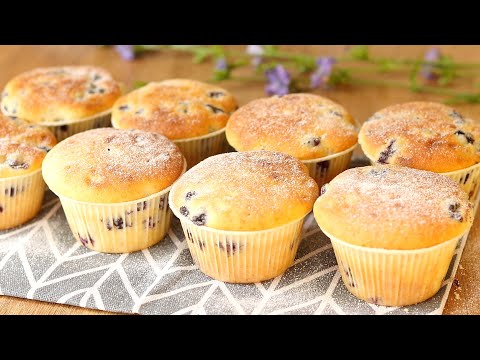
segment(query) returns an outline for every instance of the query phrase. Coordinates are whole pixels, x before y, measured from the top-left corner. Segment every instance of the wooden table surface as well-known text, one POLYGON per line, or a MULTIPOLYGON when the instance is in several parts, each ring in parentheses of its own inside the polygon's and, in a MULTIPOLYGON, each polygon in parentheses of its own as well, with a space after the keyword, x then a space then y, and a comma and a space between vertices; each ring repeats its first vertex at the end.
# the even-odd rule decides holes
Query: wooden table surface
MULTIPOLYGON (((160 80, 175 77, 184 77, 208 81, 211 75, 212 63, 192 65, 190 56, 168 51, 159 53, 149 54, 134 62, 124 62, 111 48, 98 48, 94 46, 0 46, 0 88, 13 76, 35 67, 59 65, 82 65, 87 64, 103 66, 111 71, 116 78, 124 82, 129 90, 135 81, 147 81, 160 80)), ((476 261, 480 253, 479 233, 480 229, 480 217, 477 216, 462 257, 457 276, 459 287, 453 285, 443 314, 480 314, 480 291, 477 286, 480 282, 480 267, 476 261)), ((325 95, 342 104, 361 122, 375 111, 391 104, 415 100, 426 100, 441 101, 441 97, 424 94, 415 94, 404 89, 361 86, 363 87, 349 87, 328 91, 318 91, 319 94, 325 95)), ((0 314, 108 314, 107 312, 0 296, 0 314)), ((228 81, 221 85, 235 94, 242 105, 255 98, 264 96, 262 83, 247 83, 228 81)), ((414 57, 421 56, 429 46, 400 46, 373 46, 369 48, 375 56, 404 57, 414 57)), ((442 52, 453 56, 457 61, 480 62, 480 46, 439 46, 442 52)), ((320 55, 341 55, 345 50, 345 46, 302 46, 285 47, 320 55)), ((466 115, 480 120, 480 105, 462 105, 456 107, 466 115)), ((382 75, 382 78, 397 79, 407 79, 405 73, 382 75)), ((463 79, 456 82, 459 87, 471 85, 474 79, 463 79)))

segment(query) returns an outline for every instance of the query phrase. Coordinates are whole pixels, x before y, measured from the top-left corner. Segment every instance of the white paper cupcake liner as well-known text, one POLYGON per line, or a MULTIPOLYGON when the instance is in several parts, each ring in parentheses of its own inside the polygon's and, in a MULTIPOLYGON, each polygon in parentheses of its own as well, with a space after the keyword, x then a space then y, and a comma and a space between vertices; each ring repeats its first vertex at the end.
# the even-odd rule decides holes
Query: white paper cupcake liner
POLYGON ((215 132, 199 137, 187 139, 173 140, 173 141, 179 148, 185 157, 186 159, 188 168, 190 168, 207 158, 214 155, 220 154, 226 151, 228 145, 226 139, 225 132, 225 128, 215 132))
POLYGON ((169 228, 171 219, 171 213, 168 206, 168 189, 161 192, 142 199, 129 202, 109 204, 87 203, 78 201, 59 195, 69 225, 75 238, 88 248, 99 252, 114 253, 127 253, 147 248, 157 243, 164 238, 169 228))
POLYGON ((76 121, 64 121, 60 122, 40 123, 38 124, 46 127, 53 132, 59 142, 75 134, 89 130, 98 128, 109 127, 111 126, 111 110, 86 118, 76 121))
POLYGON ((412 305, 427 300, 438 292, 447 272, 458 242, 463 235, 432 247, 415 250, 392 250, 364 247, 351 244, 325 233, 331 240, 343 281, 349 291, 358 298, 377 305, 392 306, 399 306, 412 305))
POLYGON ((5 230, 23 224, 36 216, 40 210, 45 191, 45 184, 43 180, 41 168, 40 169, 27 175, 0 179, 0 230, 5 230))
POLYGON ((357 145, 356 143, 354 146, 348 149, 338 153, 325 157, 316 159, 306 160, 301 160, 307 167, 309 171, 310 176, 318 182, 319 187, 330 181, 335 177, 347 169, 349 166, 353 152, 357 145))
POLYGON ((271 229, 259 231, 231 231, 219 230, 203 226, 196 225, 182 215, 172 205, 172 211, 180 219, 187 243, 193 259, 202 272, 214 279, 231 283, 252 283, 271 279, 285 272, 293 263, 299 245, 304 217, 285 225, 271 229))
POLYGON ((472 166, 468 168, 456 171, 451 172, 443 173, 442 174, 447 176, 458 182, 468 195, 470 201, 474 202, 477 198, 479 190, 480 180, 480 163, 472 166))
MULTIPOLYGON (((171 186, 157 193, 144 198, 122 203, 92 203, 79 201, 57 194, 61 202, 69 225, 75 238, 88 248, 99 252, 112 253, 129 253, 147 248, 161 241, 169 230, 172 214, 168 204, 168 197, 171 186)), ((182 174, 186 171, 186 161, 182 174)))

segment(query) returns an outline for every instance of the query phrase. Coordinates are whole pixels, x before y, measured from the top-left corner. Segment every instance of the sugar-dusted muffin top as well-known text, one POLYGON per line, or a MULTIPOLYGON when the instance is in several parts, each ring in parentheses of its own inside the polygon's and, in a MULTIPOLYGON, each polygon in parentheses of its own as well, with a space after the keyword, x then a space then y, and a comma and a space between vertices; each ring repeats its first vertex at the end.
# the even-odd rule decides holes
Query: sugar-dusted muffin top
POLYGON ((42 162, 46 154, 57 142, 53 133, 46 128, 23 121, 16 118, 11 118, 0 114, 0 178, 21 176, 36 171, 42 166, 42 162))
POLYGON ((449 172, 466 168, 480 162, 480 126, 472 120, 464 117, 451 107, 439 103, 427 102, 411 102, 391 106, 377 112, 364 123, 359 134, 359 142, 365 154, 371 161, 383 164, 395 164, 423 170, 438 172, 449 172))
POLYGON ((61 142, 48 153, 43 163, 43 174, 45 181, 52 191, 59 195, 86 202, 105 203, 114 203, 130 201, 146 197, 167 188, 182 174, 185 165, 183 156, 177 146, 160 134, 134 130, 118 130, 110 128, 100 128, 77 134, 61 142))
POLYGON ((234 97, 227 91, 219 87, 193 80, 183 79, 173 79, 160 82, 152 82, 120 98, 114 106, 112 114, 112 123, 115 128, 128 129, 138 129, 157 132, 161 133, 171 140, 184 139, 198 137, 224 128, 232 112, 236 110, 237 103, 234 97))
POLYGON ((112 78, 111 74, 102 68, 90 66, 64 66, 62 67, 53 67, 39 68, 20 74, 8 82, 2 94, 1 111, 6 115, 18 117, 32 122, 52 125, 80 120, 109 110, 121 94, 120 85, 112 78))
POLYGON ((353 244, 367 247, 402 250, 426 248, 452 239, 462 234, 471 226, 473 219, 472 205, 468 200, 466 194, 455 181, 441 174, 392 165, 356 168, 345 171, 321 189, 321 195, 314 205, 314 215, 321 228, 329 234, 339 239, 353 244))
POLYGON ((301 218, 312 210, 313 204, 318 195, 318 187, 316 183, 308 174, 307 168, 300 161, 289 155, 276 152, 264 151, 250 151, 241 153, 227 153, 214 156, 203 161, 188 171, 172 188, 170 196, 173 202, 172 206, 180 216, 186 217, 195 224, 222 230, 249 231, 274 228, 301 218))
POLYGON ((258 150, 267 150, 283 152, 303 160, 320 158, 346 150, 357 144, 357 136, 355 122, 351 115, 340 105, 326 98, 310 94, 292 94, 284 96, 276 96, 254 100, 237 110, 231 117, 227 125, 226 132, 227 140, 237 151, 258 150))

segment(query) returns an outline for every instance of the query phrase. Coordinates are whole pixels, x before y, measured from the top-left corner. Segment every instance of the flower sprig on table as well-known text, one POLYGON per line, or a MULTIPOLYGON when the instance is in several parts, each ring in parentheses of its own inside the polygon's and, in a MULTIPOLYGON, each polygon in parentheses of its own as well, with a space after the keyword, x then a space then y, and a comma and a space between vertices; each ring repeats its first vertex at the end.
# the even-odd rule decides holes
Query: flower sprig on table
POLYGON ((268 95, 283 95, 293 92, 306 92, 318 89, 330 89, 347 85, 381 86, 405 88, 418 93, 429 93, 446 96, 445 103, 480 103, 480 91, 461 91, 452 87, 452 82, 458 78, 469 76, 480 70, 480 64, 455 62, 451 57, 441 53, 437 48, 428 49, 423 58, 413 59, 380 58, 371 56, 368 46, 353 46, 348 48, 342 56, 327 56, 317 57, 313 55, 284 51, 274 45, 247 45, 245 51, 231 50, 219 45, 115 45, 116 49, 123 59, 132 61, 145 52, 162 50, 179 51, 192 54, 194 63, 209 61, 214 62, 212 81, 236 80, 266 82, 265 91, 268 95), (387 80, 364 75, 373 73, 384 74, 393 72, 403 72, 409 75, 405 81, 387 80), (240 68, 250 68, 253 75, 248 77, 238 74, 240 68))

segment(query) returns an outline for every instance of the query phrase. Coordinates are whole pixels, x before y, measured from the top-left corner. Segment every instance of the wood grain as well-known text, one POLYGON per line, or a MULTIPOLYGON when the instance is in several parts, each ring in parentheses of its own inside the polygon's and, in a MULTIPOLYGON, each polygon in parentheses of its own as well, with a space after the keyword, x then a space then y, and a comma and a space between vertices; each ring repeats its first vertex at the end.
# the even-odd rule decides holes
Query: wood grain
MULTIPOLYGON (((92 46, 64 46, 0 46, 0 88, 13 76, 35 67, 61 65, 89 64, 103 66, 111 71, 116 78, 124 82, 128 90, 135 81, 150 81, 178 77, 191 78, 208 82, 211 75, 212 64, 206 63, 192 66, 190 55, 168 52, 149 54, 134 62, 123 62, 112 49, 92 46)), ((444 314, 480 314, 480 293, 478 286, 480 279, 480 268, 477 264, 477 257, 480 253, 480 220, 477 216, 461 261, 461 269, 457 273, 459 288, 453 285, 445 309, 444 314)), ((346 87, 332 91, 317 91, 343 104, 360 123, 374 112, 385 106, 406 101, 425 100, 440 101, 442 97, 425 94, 416 94, 404 89, 377 87, 346 87)), ((109 314, 101 311, 0 296, 0 315, 5 314, 109 314)), ((247 83, 228 81, 221 85, 236 95, 241 105, 256 98, 264 96, 263 83, 247 83)), ((371 51, 375 56, 404 57, 421 57, 429 46, 400 46, 372 46, 371 51)), ((445 53, 453 56, 457 61, 475 61, 480 59, 480 46, 445 46, 438 46, 445 53)), ((288 48, 319 55, 338 55, 345 51, 345 46, 285 46, 288 48)), ((480 119, 480 105, 461 105, 456 108, 472 118, 480 119)), ((456 80, 458 88, 471 86, 475 78, 456 80)), ((388 79, 404 80, 406 76, 400 73, 388 75, 388 79)), ((385 74, 378 77, 385 78, 385 74)))

